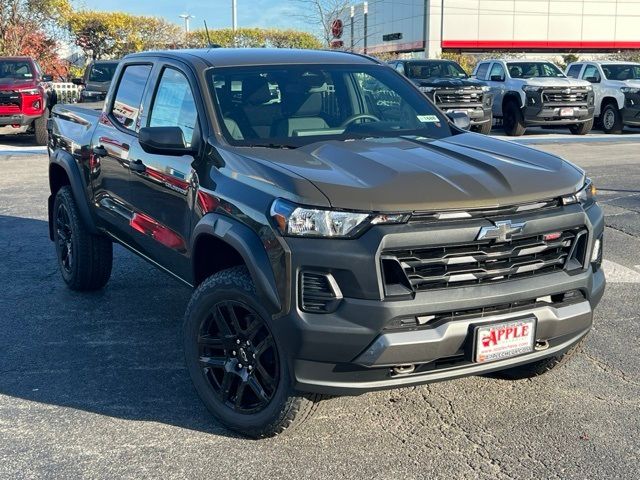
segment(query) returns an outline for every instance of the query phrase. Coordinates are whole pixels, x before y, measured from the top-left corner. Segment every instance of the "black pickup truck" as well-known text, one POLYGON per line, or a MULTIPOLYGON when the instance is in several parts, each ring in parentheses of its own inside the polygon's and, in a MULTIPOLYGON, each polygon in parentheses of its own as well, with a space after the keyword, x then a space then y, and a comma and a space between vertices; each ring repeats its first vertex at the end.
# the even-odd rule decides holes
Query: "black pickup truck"
POLYGON ((185 313, 183 335, 186 363, 196 389, 209 410, 226 426, 251 436, 274 435, 308 417, 323 395, 348 395, 493 372, 508 378, 534 377, 562 364, 578 347, 592 326, 593 312, 605 289, 602 261, 603 214, 594 197, 595 189, 582 170, 556 156, 465 131, 466 115, 445 116, 408 79, 369 57, 337 52, 253 49, 209 49, 133 54, 120 62, 102 112, 75 105, 57 105, 49 125, 50 178, 49 225, 63 279, 72 290, 103 289, 112 273, 112 242, 117 242, 195 290, 185 313))
POLYGON ((426 95, 440 108, 446 113, 453 112, 466 112, 470 118, 471 124, 471 130, 484 134, 489 134, 492 128, 493 120, 492 112, 493 102, 493 96, 489 88, 475 79, 470 78, 464 70, 458 63, 448 60, 435 60, 396 60, 389 62, 390 66, 409 78, 426 95))

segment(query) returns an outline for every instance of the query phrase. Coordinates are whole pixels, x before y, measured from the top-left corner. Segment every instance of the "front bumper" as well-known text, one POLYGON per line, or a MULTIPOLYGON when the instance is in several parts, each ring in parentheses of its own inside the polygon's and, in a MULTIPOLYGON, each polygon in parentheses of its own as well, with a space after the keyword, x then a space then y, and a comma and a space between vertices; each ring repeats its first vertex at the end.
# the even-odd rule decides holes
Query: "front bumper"
POLYGON ((593 118, 595 109, 593 92, 589 92, 584 100, 576 102, 558 101, 549 102, 545 100, 542 91, 536 92, 527 92, 525 96, 525 104, 522 110, 524 119, 526 125, 569 125, 583 123, 593 118), (573 111, 570 115, 562 114, 571 108, 573 111))
POLYGON ((473 108, 469 108, 468 106, 451 107, 448 104, 446 108, 440 107, 442 111, 446 113, 459 112, 464 112, 468 114, 470 121, 471 125, 481 125, 492 121, 492 106, 485 106, 473 108))
POLYGON ((0 127, 5 126, 10 126, 14 125, 23 126, 29 126, 36 119, 42 116, 42 114, 38 115, 27 115, 20 113, 14 114, 0 114, 0 127))
POLYGON ((624 108, 622 111, 623 118, 623 122, 625 125, 636 126, 640 126, 640 93, 634 94, 625 94, 625 103, 624 108))
MULTIPOLYGON (((337 395, 358 394, 373 390, 420 384, 499 370, 561 353, 585 336, 592 324, 593 310, 602 297, 605 286, 604 273, 590 265, 576 272, 559 271, 495 284, 486 284, 422 291, 407 299, 389 299, 381 285, 380 254, 385 245, 422 238, 427 243, 441 241, 442 236, 452 237, 465 234, 466 228, 430 227, 408 234, 399 227, 374 227, 357 240, 287 239, 294 288, 290 298, 292 307, 289 313, 273 321, 274 334, 287 354, 297 390, 337 395), (468 352, 473 332, 471 326, 483 324, 534 315, 537 320, 536 340, 548 343, 547 348, 521 356, 485 364, 473 363, 468 352), (400 319, 424 316, 445 312, 475 309, 562 294, 571 291, 580 291, 582 298, 579 302, 561 306, 539 305, 509 313, 469 315, 411 329, 391 329, 400 319), (337 282, 344 297, 336 311, 328 314, 307 313, 301 310, 298 295, 299 272, 309 270, 330 272, 337 282), (412 374, 397 375, 392 367, 411 364, 417 367, 412 374)), ((578 204, 562 208, 562 214, 528 215, 527 224, 542 231, 578 224, 586 226, 589 232, 588 253, 593 247, 594 239, 600 237, 604 228, 602 212, 596 204, 585 212, 578 204)))

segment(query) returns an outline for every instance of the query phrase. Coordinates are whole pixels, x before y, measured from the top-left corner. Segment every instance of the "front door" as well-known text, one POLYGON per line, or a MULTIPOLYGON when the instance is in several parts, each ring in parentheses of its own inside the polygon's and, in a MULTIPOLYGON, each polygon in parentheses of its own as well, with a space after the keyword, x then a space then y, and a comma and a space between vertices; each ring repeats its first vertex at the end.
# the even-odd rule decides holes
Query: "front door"
MULTIPOLYGON (((130 158, 132 162, 130 183, 133 210, 134 248, 187 281, 191 278, 189 255, 189 247, 193 207, 197 177, 193 167, 194 157, 189 155, 179 156, 152 154, 143 152, 136 140, 136 155, 130 158)), ((143 127, 178 126, 182 131, 187 145, 198 145, 201 137, 194 91, 185 73, 174 65, 164 65, 158 68, 157 82, 147 96, 149 107, 142 120, 143 127)))

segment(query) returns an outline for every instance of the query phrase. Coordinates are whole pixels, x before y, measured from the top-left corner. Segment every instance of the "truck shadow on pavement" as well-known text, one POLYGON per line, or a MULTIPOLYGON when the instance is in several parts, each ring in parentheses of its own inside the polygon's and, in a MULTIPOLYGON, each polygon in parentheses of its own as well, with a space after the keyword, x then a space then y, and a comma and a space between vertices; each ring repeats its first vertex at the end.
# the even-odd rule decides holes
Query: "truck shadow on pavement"
POLYGON ((0 337, 0 394, 45 404, 81 410, 130 420, 159 422, 194 430, 229 436, 229 432, 216 423, 199 400, 184 365, 180 340, 182 319, 191 291, 119 246, 114 247, 114 268, 110 282, 102 291, 87 293, 73 292, 66 288, 59 273, 52 244, 49 240, 47 222, 40 220, 0 215, 0 247, 4 253, 0 265, 0 319, 3 333, 0 337))

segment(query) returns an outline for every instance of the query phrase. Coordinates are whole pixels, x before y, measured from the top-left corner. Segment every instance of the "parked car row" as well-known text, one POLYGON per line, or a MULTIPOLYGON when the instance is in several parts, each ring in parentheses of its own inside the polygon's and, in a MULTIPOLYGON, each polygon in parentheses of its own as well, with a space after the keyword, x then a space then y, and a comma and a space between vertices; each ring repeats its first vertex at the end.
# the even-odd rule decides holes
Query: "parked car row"
POLYGON ((606 133, 621 133, 624 126, 640 126, 640 64, 629 62, 578 62, 570 64, 565 72, 550 61, 489 59, 479 62, 470 77, 457 62, 446 60, 398 60, 389 62, 390 66, 406 76, 444 112, 464 112, 469 116, 471 129, 487 134, 491 131, 494 119, 501 121, 506 134, 510 136, 522 136, 528 126, 567 126, 573 134, 584 135, 590 132, 596 121, 606 133))

